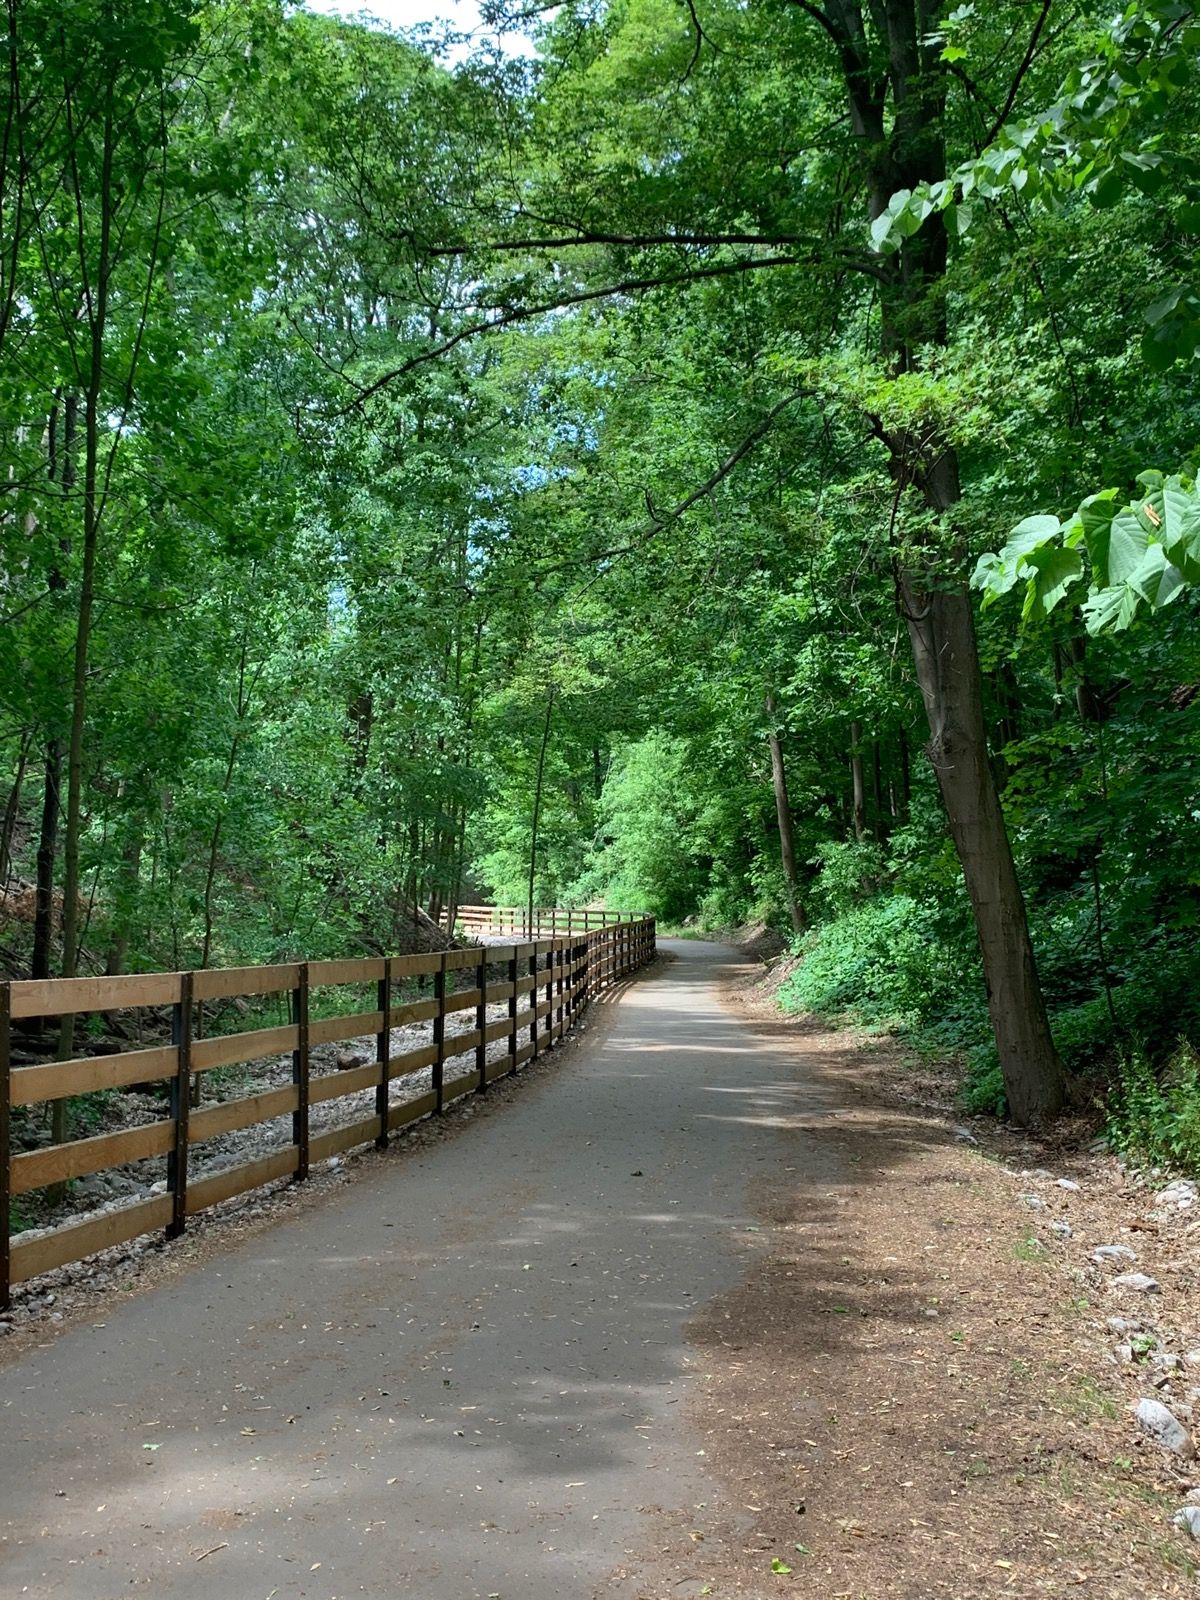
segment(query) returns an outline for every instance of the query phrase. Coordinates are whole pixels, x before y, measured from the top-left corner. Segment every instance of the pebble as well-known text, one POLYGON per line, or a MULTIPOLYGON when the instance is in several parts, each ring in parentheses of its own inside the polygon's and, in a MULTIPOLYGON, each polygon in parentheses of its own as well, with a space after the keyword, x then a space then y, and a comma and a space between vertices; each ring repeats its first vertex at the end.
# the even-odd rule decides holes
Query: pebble
POLYGON ((1189 1459, 1194 1453, 1194 1446, 1187 1430, 1168 1408, 1156 1399, 1144 1398, 1137 1403, 1135 1410, 1135 1418, 1143 1433, 1153 1442, 1163 1449, 1189 1459))
POLYGON ((1021 1196, 1021 1198, 1028 1208, 1035 1211, 1040 1211, 1045 1209, 1045 1203, 1040 1196, 1030 1193, 1026 1193, 1021 1196))
POLYGON ((1119 1274, 1110 1280, 1110 1286, 1114 1288, 1128 1289, 1137 1293, 1156 1294, 1161 1293, 1161 1288, 1157 1281, 1146 1274, 1138 1272, 1119 1274))
POLYGON ((1189 1207, 1196 1202, 1198 1193, 1196 1185, 1186 1180, 1178 1180, 1164 1187, 1155 1197, 1157 1205, 1173 1205, 1181 1209, 1189 1207))
POLYGON ((1144 1326, 1140 1320, 1127 1318, 1119 1316, 1111 1316, 1106 1319, 1106 1326, 1112 1331, 1118 1334, 1141 1331, 1144 1326))
POLYGON ((1190 1366, 1200 1366, 1200 1348, 1194 1348, 1184 1353, 1184 1363, 1190 1366))
POLYGON ((1092 1260, 1099 1264, 1109 1261, 1122 1260, 1136 1261, 1137 1257, 1135 1252, 1131 1247, 1121 1244, 1098 1246, 1092 1253, 1092 1260))
POLYGON ((1072 1236, 1072 1228, 1070 1224, 1064 1220, 1054 1220, 1049 1223, 1051 1231, 1061 1238, 1069 1240, 1072 1236))
POLYGON ((1064 1190, 1071 1192, 1081 1192, 1081 1185, 1075 1181, 1064 1178, 1061 1178, 1056 1181, 1056 1186, 1064 1190))

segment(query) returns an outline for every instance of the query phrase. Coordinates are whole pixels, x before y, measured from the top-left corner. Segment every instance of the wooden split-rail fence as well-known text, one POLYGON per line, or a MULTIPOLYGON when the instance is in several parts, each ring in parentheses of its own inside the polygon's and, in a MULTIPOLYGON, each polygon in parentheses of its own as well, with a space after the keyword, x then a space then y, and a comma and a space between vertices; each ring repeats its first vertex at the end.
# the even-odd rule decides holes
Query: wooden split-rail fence
MULTIPOLYGON (((386 958, 302 962, 270 966, 92 978, 0 982, 0 1307, 8 1307, 12 1286, 161 1228, 169 1239, 183 1234, 188 1216, 279 1179, 305 1180, 314 1165, 361 1145, 387 1146, 390 1135, 502 1077, 561 1041, 592 997, 654 959, 655 920, 633 916, 615 921, 610 919, 518 942, 386 958), (135 1084, 168 1086, 168 1114, 146 1125, 23 1151, 12 1148, 12 1110, 135 1084), (13 1027, 26 1020, 162 1009, 171 1011, 171 1043, 45 1064, 12 1065, 13 1027), (11 1234, 11 1203, 23 1195, 154 1157, 165 1158, 165 1190, 29 1237, 11 1234), (252 1159, 189 1179, 189 1156, 202 1142, 291 1115, 291 1139, 252 1159), (194 1108, 191 1093, 194 1076, 291 1053, 290 1083, 194 1108), (201 1006, 271 996, 287 998, 287 1023, 198 1038, 195 1023, 201 1006), (313 1106, 374 1089, 373 1114, 313 1131, 313 1106), (313 1064, 313 1047, 372 1037, 375 1059, 346 1070, 313 1064), (429 1043, 393 1055, 392 1029, 431 1022, 429 1043), (431 1088, 414 1098, 392 1102, 391 1087, 399 1078, 430 1071, 431 1088), (349 986, 358 986, 355 1011, 329 1011, 349 986), (470 1031, 447 1030, 447 1018, 472 1012, 470 1031), (429 981, 431 993, 410 999, 402 993, 429 981), (375 1004, 361 1010, 363 985, 375 1004), (503 1039, 506 1048, 497 1055, 488 1048, 503 1039)), ((514 912, 492 913, 511 932, 514 912)), ((464 918, 464 932, 493 934, 464 918)))

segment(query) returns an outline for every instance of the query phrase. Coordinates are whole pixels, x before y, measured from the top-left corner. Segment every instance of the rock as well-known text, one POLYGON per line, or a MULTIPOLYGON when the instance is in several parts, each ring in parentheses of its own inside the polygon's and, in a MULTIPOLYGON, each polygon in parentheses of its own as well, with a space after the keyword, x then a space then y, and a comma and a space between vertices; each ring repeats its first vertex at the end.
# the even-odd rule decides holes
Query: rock
POLYGON ((978 1145, 979 1141, 970 1129, 964 1126, 957 1125, 952 1129, 956 1139, 962 1142, 972 1145, 978 1145))
POLYGON ((1187 1180, 1176 1180, 1158 1192, 1155 1198, 1158 1205, 1172 1205, 1182 1208, 1192 1205, 1196 1202, 1198 1192, 1195 1184, 1187 1180))
POLYGON ((1172 1352, 1156 1351, 1151 1354, 1150 1359, 1151 1364, 1161 1370, 1171 1372, 1181 1370, 1182 1362, 1180 1356, 1172 1352))
POLYGON ((351 1070, 368 1064, 368 1058, 360 1053, 354 1052, 343 1052, 336 1057, 336 1066, 339 1071, 351 1070))
POLYGON ((1187 1531, 1193 1539, 1200 1540, 1200 1506, 1194 1505, 1187 1505, 1180 1509, 1172 1519, 1175 1526, 1187 1531))
POLYGON ((1088 1152, 1092 1154, 1103 1154, 1108 1152, 1109 1146, 1107 1138, 1100 1136, 1092 1141, 1088 1146, 1088 1152))
POLYGON ((1019 1176, 1039 1181, 1050 1181, 1053 1175, 1045 1168, 1037 1168, 1035 1169, 1026 1169, 1021 1172, 1019 1176))
POLYGON ((1021 1196, 1022 1201, 1026 1204, 1029 1209, 1036 1211, 1040 1211, 1045 1209, 1045 1203, 1040 1196, 1030 1193, 1026 1193, 1021 1196))
POLYGON ((1140 1320, 1116 1316, 1106 1317, 1106 1326, 1112 1331, 1119 1334, 1141 1331, 1143 1325, 1140 1320))
POLYGON ((1136 1422, 1144 1434, 1160 1448, 1189 1459, 1195 1454, 1194 1447, 1188 1431, 1166 1406, 1156 1399, 1143 1398, 1137 1404, 1135 1411, 1136 1422))
POLYGON ((1116 1346, 1113 1353, 1116 1361, 1120 1364, 1126 1364, 1130 1363, 1134 1360, 1132 1346, 1126 1343, 1116 1346))
POLYGON ((1184 1353, 1183 1359, 1186 1365, 1195 1367, 1200 1365, 1200 1348, 1194 1348, 1184 1353))
POLYGON ((1111 1287, 1130 1290, 1134 1292, 1150 1294, 1161 1294, 1161 1288, 1156 1280, 1144 1273, 1135 1272, 1117 1275, 1110 1280, 1111 1287))
POLYGON ((1070 1224, 1063 1220, 1052 1220, 1049 1225, 1052 1232, 1065 1240, 1069 1240, 1072 1236, 1072 1228, 1070 1224))
POLYGON ((1092 1260, 1098 1264, 1102 1264, 1107 1261, 1123 1260, 1136 1261, 1137 1257, 1135 1252, 1131 1247, 1121 1244, 1099 1246, 1092 1251, 1092 1260))
POLYGON ((1080 1192, 1081 1188, 1081 1184, 1065 1178, 1061 1178, 1056 1181, 1056 1186, 1069 1192, 1080 1192))

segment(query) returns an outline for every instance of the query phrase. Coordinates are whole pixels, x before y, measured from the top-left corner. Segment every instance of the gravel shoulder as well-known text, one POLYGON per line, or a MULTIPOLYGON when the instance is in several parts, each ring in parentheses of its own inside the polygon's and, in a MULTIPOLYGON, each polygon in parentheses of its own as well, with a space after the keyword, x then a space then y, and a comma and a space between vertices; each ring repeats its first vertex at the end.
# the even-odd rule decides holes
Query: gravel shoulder
POLYGON ((786 1130, 797 1156, 788 1175, 758 1185, 755 1259, 737 1286, 700 1312, 690 1330, 703 1372, 691 1416, 730 1499, 755 1512, 752 1534, 697 1516, 690 1590, 647 1586, 646 1600, 669 1592, 859 1600, 1085 1595, 1114 1600, 1161 1600, 1194 1592, 1197 1544, 1173 1519, 1200 1496, 1200 1473, 1191 1455, 1192 1406, 1200 1399, 1200 1331, 1196 1244, 1200 1215, 1191 1186, 1158 1191, 1091 1146, 1093 1129, 1066 1129, 1050 1145, 953 1113, 948 1075, 906 1063, 892 1045, 777 1012, 770 989, 744 968, 726 983, 724 1002, 760 1044, 787 1055, 821 1107, 790 1118, 786 1130), (1140 1401, 1167 1406, 1187 1441, 1181 1453, 1162 1448, 1134 1416, 1140 1401), (840 1176, 831 1183, 798 1154, 815 1140, 840 1176), (1149 1290, 1124 1276, 1133 1270, 1157 1284, 1149 1290))

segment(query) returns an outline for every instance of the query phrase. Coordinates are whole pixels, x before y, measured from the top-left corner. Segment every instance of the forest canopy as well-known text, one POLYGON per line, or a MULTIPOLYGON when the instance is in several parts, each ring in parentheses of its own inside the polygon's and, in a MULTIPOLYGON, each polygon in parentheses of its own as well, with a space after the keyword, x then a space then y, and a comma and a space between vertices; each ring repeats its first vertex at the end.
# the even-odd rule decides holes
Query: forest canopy
POLYGON ((1200 348, 1200 19, 1180 3, 934 5, 912 0, 571 0, 548 11, 495 1, 488 21, 528 36, 526 53, 330 18, 264 0, 10 0, 0 143, 0 969, 11 977, 179 968, 394 950, 465 901, 622 907, 705 929, 761 921, 796 941, 788 1004, 857 1016, 965 1061, 967 1104, 1033 1123, 1081 1097, 1109 1095, 1115 1127, 1176 1158, 1189 1152, 1186 1108, 1199 1103, 1200 687, 1197 352, 1200 348))

